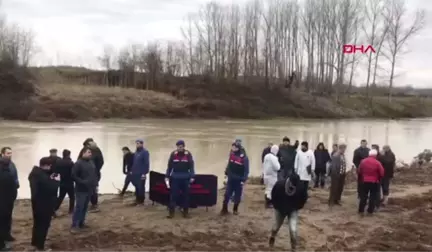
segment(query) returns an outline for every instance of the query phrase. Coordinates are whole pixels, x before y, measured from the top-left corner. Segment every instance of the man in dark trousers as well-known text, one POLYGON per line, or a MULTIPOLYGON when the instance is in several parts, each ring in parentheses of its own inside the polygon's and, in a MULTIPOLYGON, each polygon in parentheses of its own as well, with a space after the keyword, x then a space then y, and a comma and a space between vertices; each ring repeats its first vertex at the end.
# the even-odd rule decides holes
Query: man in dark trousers
MULTIPOLYGON (((12 160, 12 149, 9 147, 3 147, 1 150, 1 157, 2 157, 9 160, 9 169, 13 176, 15 180, 16 184, 16 190, 12 191, 12 194, 15 195, 15 199, 16 201, 17 194, 17 190, 18 190, 20 186, 19 182, 17 169, 13 161, 12 160)), ((13 210, 14 204, 13 204, 11 210, 9 214, 10 218, 7 220, 9 220, 7 224, 8 235, 6 236, 6 240, 7 242, 11 242, 15 241, 15 239, 12 235, 11 231, 13 210)))
POLYGON ((380 187, 380 182, 384 175, 384 169, 381 164, 377 159, 378 153, 376 149, 369 150, 369 157, 365 158, 361 162, 358 169, 358 176, 362 183, 361 192, 358 211, 362 216, 364 213, 364 209, 368 201, 368 207, 367 211, 369 214, 373 214, 377 202, 377 198, 380 187))
POLYGON ((227 168, 225 174, 227 177, 227 182, 221 214, 224 215, 228 214, 228 205, 230 198, 234 195, 233 199, 234 203, 233 212, 236 216, 238 213, 238 209, 241 199, 244 185, 248 177, 249 173, 249 160, 246 154, 242 151, 240 143, 233 143, 231 153, 229 159, 227 168))
POLYGON ((74 233, 78 232, 80 228, 81 229, 86 227, 85 220, 91 195, 95 193, 98 182, 98 179, 95 165, 91 159, 92 157, 92 151, 89 147, 85 147, 82 152, 82 157, 77 160, 72 169, 72 177, 75 183, 76 198, 76 202, 74 211, 73 216, 71 232, 74 233))
POLYGON ((73 213, 75 202, 75 192, 74 183, 72 177, 72 167, 75 165, 70 156, 71 154, 70 150, 65 149, 62 154, 63 158, 56 162, 56 171, 60 176, 61 180, 60 181, 60 191, 57 203, 55 210, 57 211, 60 207, 67 193, 69 199, 69 214, 73 213))
POLYGON ((128 187, 131 182, 131 171, 133 164, 134 155, 127 146, 126 146, 122 148, 123 156, 123 165, 122 170, 125 177, 124 185, 119 195, 123 197, 128 187))
POLYGON ((290 139, 286 136, 282 139, 282 143, 279 147, 279 152, 277 156, 278 156, 281 167, 279 174, 279 179, 283 180, 287 178, 289 174, 291 174, 294 170, 294 163, 297 152, 296 149, 298 147, 292 146, 290 143, 290 139))
POLYGON ((169 184, 170 190, 170 196, 169 213, 168 218, 173 218, 175 213, 175 208, 179 200, 182 202, 183 212, 183 217, 187 218, 189 215, 189 200, 190 196, 189 194, 190 184, 194 182, 195 171, 194 168, 194 162, 192 154, 187 150, 185 148, 185 143, 182 139, 176 142, 177 150, 173 151, 170 155, 166 172, 166 180, 169 184))
MULTIPOLYGON (((354 168, 358 169, 359 166, 361 161, 366 158, 367 158, 369 154, 369 150, 370 150, 367 146, 367 142, 364 138, 362 141, 361 139, 360 147, 359 147, 354 151, 353 156, 353 162, 354 168)), ((360 199, 361 187, 362 184, 360 178, 357 178, 357 191, 358 199, 360 199)))
POLYGON ((341 205, 341 197, 344 189, 347 167, 346 158, 345 154, 346 148, 346 144, 342 143, 338 145, 338 150, 332 155, 329 170, 329 175, 331 178, 329 201, 328 203, 330 207, 337 205, 341 205))
POLYGON ((44 157, 39 162, 39 166, 34 166, 28 178, 29 180, 31 192, 31 199, 33 215, 33 225, 32 240, 31 244, 39 251, 43 251, 45 248, 45 242, 51 222, 57 199, 57 193, 60 182, 60 175, 51 172, 52 158, 48 157, 44 157))
POLYGON ((13 209, 14 202, 16 198, 17 190, 16 178, 10 168, 10 164, 11 160, 4 157, 0 157, 0 251, 5 251, 9 249, 6 244, 9 240, 10 233, 9 226, 11 222, 11 216, 13 209))
POLYGON ((52 149, 50 149, 49 152, 51 160, 51 172, 56 173, 58 173, 57 168, 58 162, 62 160, 61 159, 58 155, 58 150, 54 148, 52 149))
POLYGON ((98 184, 95 193, 94 192, 91 196, 90 202, 91 200, 91 206, 90 211, 93 212, 97 212, 99 211, 98 204, 98 190, 99 182, 101 178, 101 170, 104 164, 104 158, 102 152, 95 142, 92 138, 87 138, 83 143, 84 148, 81 151, 78 156, 78 158, 82 157, 83 151, 85 147, 90 148, 92 153, 92 157, 91 159, 93 162, 96 168, 96 172, 98 181, 98 184))
POLYGON ((274 186, 271 193, 271 202, 274 208, 275 216, 275 222, 272 228, 269 243, 270 247, 274 246, 276 236, 285 219, 288 219, 292 251, 295 251, 297 246, 297 237, 298 227, 297 229, 299 211, 303 208, 308 198, 307 189, 302 182, 301 184, 300 177, 295 173, 291 173, 287 179, 278 181, 274 186))
POLYGON ((136 200, 134 204, 138 206, 140 205, 144 205, 145 197, 145 185, 146 177, 149 172, 150 166, 150 158, 148 150, 144 148, 144 140, 140 139, 136 139, 136 152, 134 153, 133 166, 132 164, 131 174, 132 182, 135 188, 135 192, 136 200))

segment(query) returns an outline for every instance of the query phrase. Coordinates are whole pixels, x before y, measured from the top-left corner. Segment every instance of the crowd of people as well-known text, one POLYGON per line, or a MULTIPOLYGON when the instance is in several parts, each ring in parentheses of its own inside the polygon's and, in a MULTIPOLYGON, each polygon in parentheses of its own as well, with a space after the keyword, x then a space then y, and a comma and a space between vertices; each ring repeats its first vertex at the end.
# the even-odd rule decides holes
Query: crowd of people
MULTIPOLYGON (((328 177, 331 178, 329 201, 329 206, 340 205, 347 171, 347 164, 345 154, 346 144, 334 144, 330 154, 323 143, 319 143, 314 151, 309 148, 309 143, 296 141, 292 146, 288 137, 284 137, 280 145, 269 144, 263 151, 262 157, 265 204, 265 208, 275 208, 275 221, 269 241, 270 246, 274 245, 276 236, 284 220, 288 218, 291 237, 291 244, 294 250, 297 243, 297 230, 298 212, 307 203, 309 187, 324 188, 328 177)), ((84 141, 83 146, 75 163, 71 158, 71 151, 64 149, 60 158, 56 149, 51 149, 49 156, 41 158, 38 166, 34 166, 28 177, 31 191, 31 202, 33 214, 33 229, 31 245, 38 251, 45 250, 45 242, 52 219, 57 217, 57 213, 66 195, 70 198, 68 210, 71 217, 71 233, 77 233, 86 228, 86 215, 88 211, 98 212, 98 188, 104 161, 103 154, 93 139, 89 138, 84 141)), ((384 146, 382 150, 375 144, 369 150, 366 140, 362 140, 361 146, 354 151, 353 165, 358 175, 358 183, 359 213, 363 215, 367 202, 368 206, 367 212, 371 214, 379 207, 386 204, 395 161, 395 157, 389 146, 384 146)), ((194 183, 195 171, 194 158, 182 139, 176 142, 176 148, 169 156, 165 177, 166 186, 170 189, 170 202, 168 206, 168 218, 175 218, 175 208, 180 208, 184 218, 189 218, 189 209, 190 185, 194 183)), ((16 167, 12 160, 12 149, 4 146, 1 150, 0 168, 0 250, 4 251, 10 249, 10 243, 15 240, 11 233, 13 207, 20 186, 16 167)), ((243 187, 249 176, 249 159, 240 139, 236 139, 232 144, 225 172, 227 182, 220 215, 228 215, 228 202, 233 201, 232 213, 238 215, 243 192, 243 187)), ((135 188, 135 200, 133 205, 140 206, 144 204, 146 191, 145 182, 150 169, 150 155, 142 139, 137 139, 135 153, 127 147, 123 147, 123 172, 126 178, 120 196, 124 195, 131 182, 135 188)))
MULTIPOLYGON (((341 200, 348 168, 345 154, 347 146, 343 143, 333 145, 330 153, 323 143, 319 143, 314 151, 310 150, 308 142, 302 142, 299 149, 298 141, 292 146, 288 137, 284 137, 281 145, 275 145, 271 142, 262 152, 263 174, 262 182, 265 186, 265 204, 267 208, 273 207, 275 212, 275 221, 269 241, 270 246, 274 245, 276 236, 285 218, 288 218, 292 249, 296 250, 297 238, 297 231, 298 211, 303 208, 308 198, 308 192, 313 182, 313 188, 325 188, 326 180, 330 178, 330 186, 328 202, 329 206, 341 205, 341 200)), ((375 144, 368 148, 366 140, 362 140, 359 147, 353 152, 353 165, 352 170, 357 176, 358 213, 363 216, 367 205, 367 214, 372 215, 378 208, 386 205, 389 193, 390 182, 393 176, 396 159, 394 154, 387 144, 380 150, 379 146, 375 144)))

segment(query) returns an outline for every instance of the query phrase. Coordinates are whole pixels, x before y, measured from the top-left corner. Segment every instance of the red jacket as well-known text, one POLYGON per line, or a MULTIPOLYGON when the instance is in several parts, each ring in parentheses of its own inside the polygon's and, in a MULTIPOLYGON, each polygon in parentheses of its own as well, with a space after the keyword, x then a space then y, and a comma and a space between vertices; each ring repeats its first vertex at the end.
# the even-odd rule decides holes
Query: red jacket
POLYGON ((376 157, 369 156, 361 161, 360 166, 359 164, 358 174, 363 182, 376 183, 378 183, 384 175, 384 169, 380 162, 376 159, 376 157))

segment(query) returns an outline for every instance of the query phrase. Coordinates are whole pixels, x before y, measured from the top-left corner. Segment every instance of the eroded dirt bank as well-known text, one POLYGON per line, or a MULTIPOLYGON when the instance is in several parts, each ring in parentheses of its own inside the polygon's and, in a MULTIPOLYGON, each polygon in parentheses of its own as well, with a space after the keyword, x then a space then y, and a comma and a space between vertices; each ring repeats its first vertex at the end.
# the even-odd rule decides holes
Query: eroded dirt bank
MULTIPOLYGON (((85 232, 73 235, 69 233, 71 220, 70 216, 63 216, 53 221, 48 243, 54 250, 99 251, 133 251, 144 250, 167 251, 173 250, 182 251, 237 251, 241 250, 256 251, 268 250, 267 240, 272 223, 273 211, 263 209, 263 190, 261 186, 249 184, 246 188, 243 203, 240 210, 242 215, 237 216, 219 217, 221 198, 218 205, 207 212, 203 208, 192 210, 192 219, 184 219, 178 216, 172 221, 165 218, 166 212, 164 206, 152 205, 149 201, 145 207, 131 207, 132 197, 122 199, 112 195, 102 196, 101 212, 89 214, 88 223, 92 228, 85 232)), ((432 168, 427 169, 403 170, 398 172, 391 188, 393 197, 389 200, 389 205, 378 212, 375 216, 362 218, 357 215, 357 202, 354 182, 349 183, 343 197, 343 205, 330 210, 326 205, 328 190, 313 190, 305 209, 300 213, 300 250, 329 251, 363 251, 367 250, 396 251, 431 251, 432 244, 432 168)), ((18 241, 14 245, 14 250, 21 251, 29 248, 32 222, 29 201, 23 200, 17 203, 14 216, 13 232, 18 241)), ((287 227, 281 229, 274 250, 290 250, 287 227)))

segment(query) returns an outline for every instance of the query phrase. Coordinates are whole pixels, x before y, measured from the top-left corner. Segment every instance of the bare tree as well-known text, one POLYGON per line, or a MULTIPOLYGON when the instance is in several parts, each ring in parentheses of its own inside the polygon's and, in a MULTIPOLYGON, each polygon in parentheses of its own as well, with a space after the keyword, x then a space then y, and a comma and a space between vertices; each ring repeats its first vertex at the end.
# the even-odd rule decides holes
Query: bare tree
POLYGON ((384 54, 389 60, 391 64, 391 70, 389 80, 389 88, 388 101, 391 102, 393 85, 395 74, 395 69, 397 58, 403 51, 403 47, 409 38, 413 36, 423 28, 425 19, 425 15, 424 11, 417 11, 414 16, 409 18, 413 20, 411 24, 407 25, 405 19, 409 14, 407 11, 405 1, 401 0, 388 0, 384 13, 386 24, 388 27, 388 31, 386 39, 386 49, 389 51, 384 54))

